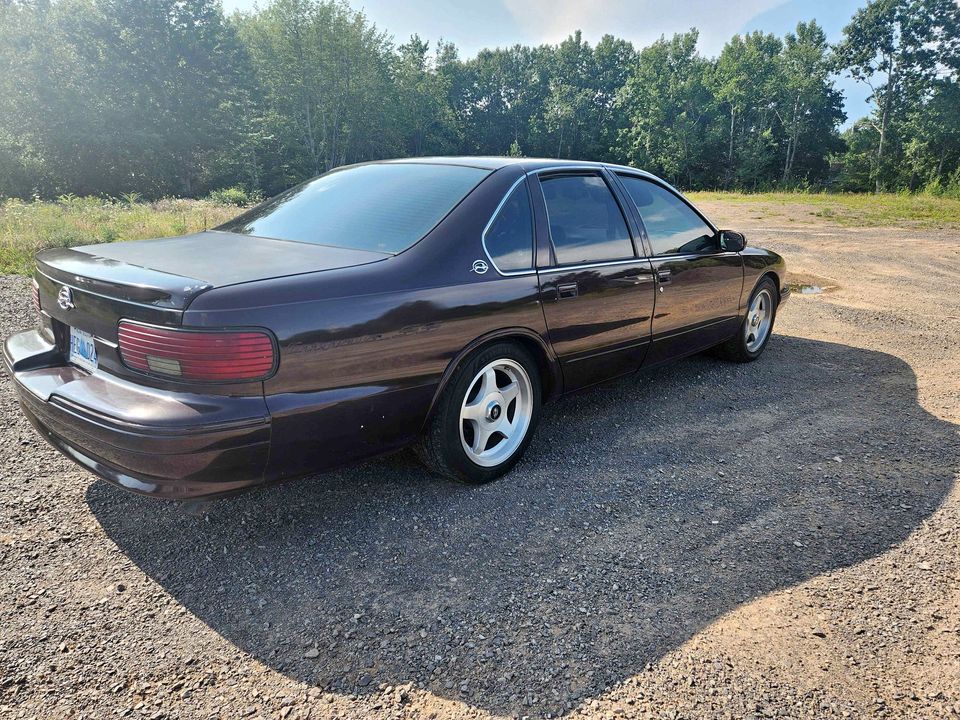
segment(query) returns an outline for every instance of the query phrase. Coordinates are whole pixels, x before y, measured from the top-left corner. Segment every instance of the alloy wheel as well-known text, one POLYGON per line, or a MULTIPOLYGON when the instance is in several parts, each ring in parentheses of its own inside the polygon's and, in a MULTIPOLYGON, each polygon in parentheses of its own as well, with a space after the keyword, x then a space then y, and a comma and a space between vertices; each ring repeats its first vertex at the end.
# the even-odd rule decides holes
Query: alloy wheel
POLYGON ((513 360, 504 358, 489 363, 479 371, 469 385, 461 406, 459 417, 460 437, 464 451, 472 462, 484 467, 493 467, 508 460, 520 446, 530 427, 533 411, 533 388, 528 374, 521 364, 513 360))
POLYGON ((744 338, 746 347, 749 352, 755 353, 762 347, 768 336, 772 325, 773 315, 773 301, 769 289, 763 287, 754 297, 750 305, 745 323, 744 338))

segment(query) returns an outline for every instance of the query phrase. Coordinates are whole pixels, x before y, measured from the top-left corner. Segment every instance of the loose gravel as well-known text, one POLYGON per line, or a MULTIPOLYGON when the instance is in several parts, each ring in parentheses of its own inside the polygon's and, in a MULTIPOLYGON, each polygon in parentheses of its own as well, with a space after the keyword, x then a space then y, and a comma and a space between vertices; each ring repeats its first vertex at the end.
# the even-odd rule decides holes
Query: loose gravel
MULTIPOLYGON (((785 304, 765 357, 750 365, 730 365, 704 355, 584 392, 549 406, 528 455, 508 478, 484 487, 463 487, 430 478, 407 454, 209 504, 170 504, 130 495, 98 481, 47 446, 21 416, 7 378, 0 385, 0 718, 366 718, 590 715, 600 717, 960 717, 960 437, 960 302, 956 293, 960 249, 949 233, 797 225, 777 229, 719 206, 705 209, 785 255, 797 276, 821 278, 836 290, 785 304)), ((0 329, 4 336, 31 323, 28 281, 0 277, 0 329)))

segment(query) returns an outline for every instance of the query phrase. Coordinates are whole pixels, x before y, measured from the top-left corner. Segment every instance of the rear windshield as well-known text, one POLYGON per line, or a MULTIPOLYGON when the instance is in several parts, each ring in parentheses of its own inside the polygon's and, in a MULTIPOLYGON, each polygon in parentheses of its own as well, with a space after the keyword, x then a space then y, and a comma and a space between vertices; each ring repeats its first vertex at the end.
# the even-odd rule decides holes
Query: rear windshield
POLYGON ((216 229, 238 233, 287 240, 388 253, 398 253, 414 244, 424 236, 464 197, 489 174, 488 170, 450 165, 395 163, 365 165, 327 173, 289 190, 257 206, 216 229))

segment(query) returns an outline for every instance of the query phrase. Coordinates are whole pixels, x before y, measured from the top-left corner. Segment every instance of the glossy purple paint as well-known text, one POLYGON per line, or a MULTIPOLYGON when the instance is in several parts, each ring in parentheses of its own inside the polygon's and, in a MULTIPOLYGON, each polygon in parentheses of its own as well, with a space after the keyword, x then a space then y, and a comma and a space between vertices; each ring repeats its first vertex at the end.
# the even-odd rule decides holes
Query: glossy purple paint
POLYGON ((36 275, 42 306, 42 328, 9 337, 3 352, 28 417, 55 446, 98 475, 134 491, 170 498, 222 495, 246 487, 314 472, 392 451, 416 441, 439 394, 461 361, 484 342, 507 337, 525 344, 539 360, 548 398, 718 344, 737 330, 752 288, 768 274, 785 293, 783 260, 762 248, 694 257, 649 258, 641 217, 609 169, 592 163, 452 157, 428 161, 486 167, 491 173, 419 242, 397 256, 214 232, 178 238, 50 251, 38 255, 36 275), (276 373, 263 382, 218 385, 184 383, 127 369, 116 350, 118 319, 129 318, 174 328, 265 328, 276 338, 280 359, 276 373), (631 261, 570 268, 554 267, 538 173, 579 170, 604 172, 628 221, 638 257, 631 261), (481 234, 506 193, 518 180, 529 183, 534 212, 537 272, 504 276, 497 272, 482 246, 481 234), (70 324, 95 334, 100 367, 92 374, 66 363, 64 351, 70 324), (76 308, 64 311, 55 302, 64 284, 73 290, 76 308), (671 283, 662 287, 657 272, 669 269, 671 283), (489 264, 485 274, 474 271, 477 259, 489 264), (560 297, 575 282, 577 297, 560 297))

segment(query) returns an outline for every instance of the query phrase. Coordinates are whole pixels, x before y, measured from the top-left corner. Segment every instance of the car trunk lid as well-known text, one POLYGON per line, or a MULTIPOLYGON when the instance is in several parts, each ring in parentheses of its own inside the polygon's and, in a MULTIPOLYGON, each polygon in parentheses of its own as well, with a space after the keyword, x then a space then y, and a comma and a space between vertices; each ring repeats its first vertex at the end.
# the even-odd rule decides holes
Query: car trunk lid
POLYGON ((38 253, 36 278, 39 288, 41 309, 51 320, 51 328, 61 349, 68 346, 71 327, 95 336, 102 368, 123 372, 116 350, 118 323, 122 318, 166 327, 181 325, 183 312, 198 295, 214 288, 295 274, 336 269, 386 259, 387 254, 279 240, 215 231, 207 231, 181 237, 53 249, 38 253))

